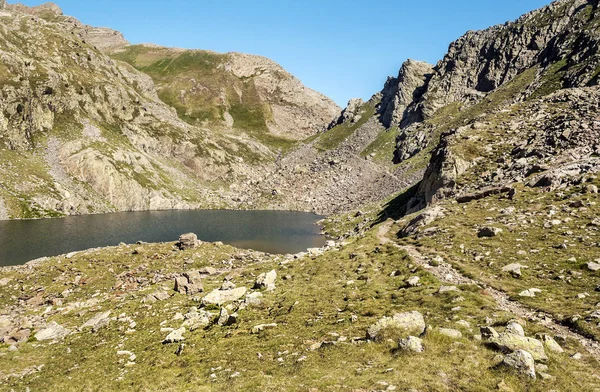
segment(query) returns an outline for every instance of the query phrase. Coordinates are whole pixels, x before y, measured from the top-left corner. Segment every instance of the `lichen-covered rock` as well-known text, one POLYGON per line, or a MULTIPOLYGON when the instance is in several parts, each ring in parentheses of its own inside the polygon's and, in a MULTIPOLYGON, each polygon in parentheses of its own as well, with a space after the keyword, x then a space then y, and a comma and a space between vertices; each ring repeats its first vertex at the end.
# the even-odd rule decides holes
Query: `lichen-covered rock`
POLYGON ((381 341, 390 335, 399 334, 399 336, 420 335, 425 331, 426 325, 422 314, 416 311, 400 313, 395 314, 391 317, 383 317, 376 323, 370 326, 367 331, 367 338, 376 341, 381 341))
POLYGON ((407 351, 417 353, 421 353, 425 351, 422 339, 412 336, 408 336, 407 338, 403 338, 398 341, 398 348, 403 351, 407 351))
POLYGON ((507 355, 504 359, 502 363, 503 365, 511 368, 516 370, 520 374, 527 376, 531 378, 536 379, 535 362, 532 354, 524 350, 517 350, 512 353, 507 355))
POLYGON ((200 274, 196 271, 189 271, 184 273, 180 276, 175 278, 174 290, 182 294, 188 295, 192 295, 203 292, 203 288, 202 281, 200 274))
POLYGON ((513 334, 504 333, 496 337, 491 337, 488 342, 493 346, 504 352, 508 352, 510 353, 519 350, 524 350, 530 353, 536 361, 546 361, 548 358, 545 352, 543 343, 536 339, 513 334))

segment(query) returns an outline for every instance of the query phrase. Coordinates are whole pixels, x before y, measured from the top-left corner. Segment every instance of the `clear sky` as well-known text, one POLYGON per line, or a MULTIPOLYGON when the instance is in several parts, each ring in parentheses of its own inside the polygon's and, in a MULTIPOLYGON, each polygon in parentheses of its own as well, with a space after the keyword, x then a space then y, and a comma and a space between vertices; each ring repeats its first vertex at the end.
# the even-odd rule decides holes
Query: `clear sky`
MULTIPOLYGON (((65 13, 76 17, 86 24, 109 27, 121 31, 131 43, 149 42, 174 47, 206 49, 222 52, 234 51, 263 55, 276 61, 310 87, 326 94, 343 107, 350 98, 357 97, 366 99, 381 89, 388 75, 396 76, 401 63, 408 58, 436 63, 446 53, 449 43, 469 30, 476 30, 515 19, 524 13, 550 3, 550 0, 265 0, 101 0, 55 0, 65 13)), ((26 5, 39 5, 45 1, 21 0, 26 5)))

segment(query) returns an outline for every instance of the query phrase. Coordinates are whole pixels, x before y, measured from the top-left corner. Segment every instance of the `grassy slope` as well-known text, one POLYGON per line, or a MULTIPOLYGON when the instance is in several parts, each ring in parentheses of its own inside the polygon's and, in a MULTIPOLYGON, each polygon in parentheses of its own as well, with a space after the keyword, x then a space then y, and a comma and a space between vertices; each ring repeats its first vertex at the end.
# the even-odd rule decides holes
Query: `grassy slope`
POLYGON ((212 128, 224 128, 225 112, 229 113, 234 119, 234 129, 247 133, 272 148, 286 150, 293 146, 293 141, 270 134, 266 123, 273 120, 268 103, 262 101, 259 96, 252 77, 246 78, 238 78, 233 73, 226 71, 223 65, 227 62, 229 55, 197 50, 180 50, 165 48, 158 48, 138 45, 128 47, 112 56, 116 59, 127 62, 152 77, 159 88, 159 96, 162 101, 176 109, 180 118, 193 125, 208 126, 212 128))
MULTIPOLYGON (((372 231, 341 249, 318 257, 308 257, 282 265, 269 256, 256 263, 244 252, 225 246, 206 244, 196 251, 173 252, 169 244, 145 245, 139 255, 131 256, 132 246, 127 246, 81 254, 70 259, 53 258, 31 273, 8 272, 4 276, 14 279, 0 290, 0 305, 15 305, 14 282, 23 281, 22 299, 31 296, 38 287, 44 287, 44 297, 54 296, 70 287, 74 294, 62 300, 64 305, 97 297, 97 305, 69 312, 52 309, 48 318, 74 330, 98 312, 112 310, 114 316, 124 313, 136 321, 135 333, 124 334, 128 324, 115 321, 95 334, 88 330, 73 334, 57 344, 29 341, 16 352, 9 352, 6 345, 0 347, 0 373, 18 372, 30 366, 46 364, 42 371, 22 378, 11 378, 3 384, 10 388, 78 390, 134 390, 144 389, 181 390, 305 390, 316 388, 320 390, 385 389, 385 382, 399 389, 488 391, 502 381, 518 390, 545 391, 550 385, 561 390, 588 390, 598 386, 591 375, 596 364, 590 357, 581 362, 565 360, 567 354, 550 356, 549 372, 558 376, 554 381, 531 383, 495 366, 497 353, 472 338, 485 317, 492 317, 501 324, 513 316, 497 310, 493 301, 475 286, 462 286, 460 292, 437 294, 440 283, 426 271, 412 265, 410 258, 393 246, 380 246, 372 231), (185 313, 189 307, 199 305, 192 298, 176 294, 169 299, 149 305, 140 301, 144 295, 164 286, 171 291, 171 279, 136 291, 134 283, 128 290, 113 290, 115 275, 125 272, 142 283, 145 278, 211 265, 223 267, 222 261, 243 253, 231 275, 237 285, 251 287, 255 275, 275 268, 279 275, 276 292, 266 293, 262 306, 239 311, 239 322, 230 327, 217 326, 186 333, 186 347, 180 356, 174 355, 178 345, 163 345, 161 327, 178 327, 181 322, 171 320, 176 312, 185 313), (461 329, 465 337, 454 342, 432 330, 425 337, 426 352, 421 355, 395 353, 395 342, 367 343, 353 338, 364 338, 367 327, 382 316, 409 310, 420 310, 433 327, 449 327, 461 329), (277 322, 278 328, 255 335, 248 333, 254 325, 277 322), (404 279, 415 275, 421 276, 422 287, 403 289, 404 279), (125 366, 127 360, 117 355, 117 350, 129 350, 136 354, 135 365, 125 366), (454 323, 462 318, 476 328, 471 331, 454 323), (311 346, 322 341, 328 342, 317 349, 311 346), (78 284, 73 283, 76 275, 83 277, 78 284)), ((224 274, 203 281, 208 291, 221 284, 224 274)), ((41 314, 47 306, 28 308, 29 314, 41 314)), ((569 353, 582 350, 574 341, 566 346, 569 353)), ((528 333, 539 332, 539 326, 527 326, 528 333)))

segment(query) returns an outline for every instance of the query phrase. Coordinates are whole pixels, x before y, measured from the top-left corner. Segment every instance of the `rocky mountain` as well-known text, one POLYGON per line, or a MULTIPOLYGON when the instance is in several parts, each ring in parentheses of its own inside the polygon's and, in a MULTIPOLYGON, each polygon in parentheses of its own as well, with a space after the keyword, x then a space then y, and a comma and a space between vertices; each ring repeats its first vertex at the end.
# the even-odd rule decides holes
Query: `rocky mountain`
POLYGON ((41 217, 106 211, 212 207, 248 208, 260 202, 261 192, 242 198, 228 187, 243 185, 271 170, 278 155, 300 139, 315 133, 329 123, 339 109, 333 102, 304 86, 272 61, 260 57, 238 54, 221 55, 198 51, 184 51, 146 46, 129 46, 120 33, 108 29, 86 26, 71 17, 64 16, 58 5, 48 4, 31 8, 17 4, 7 4, 0 13, 0 98, 0 179, 0 218, 41 217), (165 56, 148 65, 144 73, 116 58, 129 59, 136 66, 144 62, 142 52, 149 56, 165 56), (127 57, 138 52, 138 58, 127 57))
POLYGON ((113 58, 127 62, 152 77, 157 86, 159 96, 163 101, 176 108, 181 118, 194 125, 232 131, 239 130, 249 132, 260 140, 273 144, 286 142, 305 139, 323 128, 340 110, 332 101, 323 95, 307 88, 298 80, 273 61, 263 57, 238 53, 221 54, 207 51, 193 51, 159 47, 152 45, 136 45, 122 48, 112 53, 113 58))

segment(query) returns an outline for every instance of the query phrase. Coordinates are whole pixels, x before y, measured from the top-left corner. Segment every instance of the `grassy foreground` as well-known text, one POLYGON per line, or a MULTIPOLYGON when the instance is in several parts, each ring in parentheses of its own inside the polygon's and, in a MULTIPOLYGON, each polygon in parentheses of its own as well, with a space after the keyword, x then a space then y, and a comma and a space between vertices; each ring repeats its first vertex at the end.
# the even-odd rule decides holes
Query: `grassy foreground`
MULTIPOLYGON (((516 391, 593 390, 600 387, 597 375, 598 363, 574 340, 561 341, 565 354, 548 353, 547 372, 553 377, 534 381, 517 375, 513 370, 497 366, 503 356, 478 339, 479 325, 496 325, 498 329, 515 316, 499 309, 493 298, 477 285, 460 285, 457 291, 438 293, 443 284, 390 242, 382 246, 377 227, 319 255, 305 255, 297 259, 241 250, 219 244, 205 243, 195 249, 180 252, 171 244, 126 245, 49 259, 36 266, 4 270, 0 284, 0 313, 15 323, 26 322, 33 333, 17 350, 5 344, 0 346, 0 390, 148 390, 309 391, 350 390, 487 391, 499 388, 516 391), (258 275, 274 269, 278 274, 275 291, 263 291, 261 302, 238 310, 237 322, 229 326, 212 325, 184 333, 185 345, 161 343, 170 332, 164 328, 179 328, 182 323, 180 315, 200 306, 203 295, 222 285, 224 279, 251 290, 258 275), (376 343, 365 340, 367 328, 382 317, 413 309, 422 313, 428 328, 423 338, 425 350, 421 355, 397 351, 397 335, 376 343), (187 296, 173 291, 174 276, 211 265, 218 272, 203 279, 204 293, 187 296), (62 340, 36 341, 33 334, 53 320, 72 332, 62 340), (80 327, 92 317, 110 310, 109 323, 95 331, 80 327), (463 337, 454 339, 440 334, 439 327, 458 329, 463 337), (277 323, 276 327, 252 334, 255 325, 277 323), (404 282, 411 277, 420 276, 420 286, 408 288, 404 282), (166 292, 165 299, 148 301, 148 294, 166 292), (580 361, 568 357, 577 351, 584 354, 580 361)), ((525 325, 528 336, 544 330, 536 324, 525 325)), ((219 307, 211 304, 203 309, 218 315, 219 307)), ((229 304, 230 314, 236 306, 229 304)))

